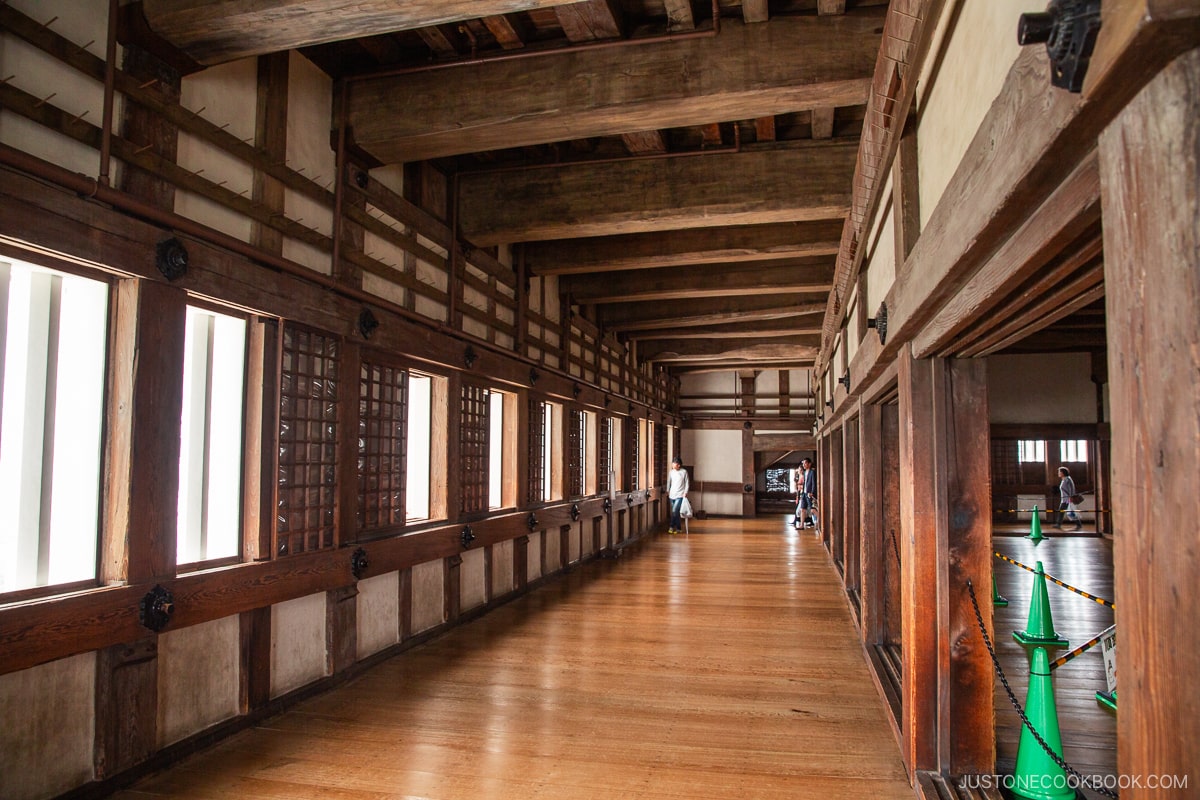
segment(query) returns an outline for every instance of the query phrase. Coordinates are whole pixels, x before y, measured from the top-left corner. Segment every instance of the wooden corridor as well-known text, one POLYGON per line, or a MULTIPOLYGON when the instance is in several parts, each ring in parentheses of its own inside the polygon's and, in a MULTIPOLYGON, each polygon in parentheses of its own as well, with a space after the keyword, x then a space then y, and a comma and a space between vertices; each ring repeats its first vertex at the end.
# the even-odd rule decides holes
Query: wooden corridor
POLYGON ((659 534, 615 560, 594 560, 467 625, 379 665, 340 688, 301 704, 118 794, 118 798, 410 798, 449 799, 726 798, 772 800, 838 797, 913 798, 878 692, 872 684, 837 575, 817 540, 771 519, 693 521, 690 537, 659 534))

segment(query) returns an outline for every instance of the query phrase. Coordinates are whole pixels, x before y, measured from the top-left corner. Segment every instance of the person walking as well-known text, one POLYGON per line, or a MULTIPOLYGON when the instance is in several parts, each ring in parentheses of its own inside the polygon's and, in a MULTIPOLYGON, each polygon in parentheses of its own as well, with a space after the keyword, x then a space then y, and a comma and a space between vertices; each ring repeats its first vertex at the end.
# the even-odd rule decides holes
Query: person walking
POLYGON ((815 469, 810 459, 806 458, 801 461, 801 471, 796 474, 797 506, 794 525, 797 529, 801 527, 808 528, 816 526, 812 515, 813 504, 815 500, 816 484, 816 476, 815 469))
POLYGON ((1064 520, 1069 520, 1075 523, 1074 531, 1082 530, 1082 521, 1077 512, 1075 499, 1077 495, 1075 484, 1068 468, 1062 465, 1057 471, 1060 479, 1059 490, 1060 497, 1058 522, 1055 527, 1062 531, 1064 520))
POLYGON ((672 460, 667 480, 668 497, 671 503, 670 520, 668 534, 676 534, 683 531, 683 524, 680 511, 684 500, 689 490, 689 477, 687 471, 683 469, 681 459, 676 456, 672 460))

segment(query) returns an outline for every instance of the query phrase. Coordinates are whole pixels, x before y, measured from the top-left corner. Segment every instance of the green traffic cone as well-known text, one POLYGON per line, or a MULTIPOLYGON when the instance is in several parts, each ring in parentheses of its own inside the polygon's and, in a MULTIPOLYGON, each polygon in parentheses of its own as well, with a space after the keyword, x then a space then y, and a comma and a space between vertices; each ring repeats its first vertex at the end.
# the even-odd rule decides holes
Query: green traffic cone
POLYGON ((1042 562, 1038 560, 1035 572, 1029 614, 1025 631, 1014 631, 1013 637, 1024 646, 1067 647, 1068 641, 1058 636, 1054 629, 1044 570, 1042 562))
POLYGON ((1031 540, 1036 544, 1041 542, 1045 538, 1042 533, 1040 521, 1040 513, 1038 507, 1035 505, 1032 510, 1033 513, 1032 518, 1030 532, 1026 538, 1031 540))
POLYGON ((998 593, 994 573, 992 579, 992 583, 993 605, 997 607, 1006 607, 1009 605, 1009 601, 998 593))
MULTIPOLYGON (((1011 791, 1015 796, 1035 800, 1070 800, 1076 796, 1074 789, 1069 786, 1067 775, 1036 740, 1026 725, 1022 724, 1011 791)), ((1032 656, 1025 710, 1029 722, 1055 754, 1062 759, 1062 743, 1058 720, 1048 653, 1044 647, 1034 647, 1032 656)))

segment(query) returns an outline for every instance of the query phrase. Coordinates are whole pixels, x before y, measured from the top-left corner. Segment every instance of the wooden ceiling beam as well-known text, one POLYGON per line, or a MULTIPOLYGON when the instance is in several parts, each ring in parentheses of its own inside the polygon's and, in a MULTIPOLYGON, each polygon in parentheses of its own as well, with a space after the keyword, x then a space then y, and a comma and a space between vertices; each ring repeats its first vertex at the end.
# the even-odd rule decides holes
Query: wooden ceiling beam
POLYGON ((786 318, 825 309, 823 303, 819 303, 810 296, 779 294, 765 297, 747 297, 734 300, 727 298, 703 298, 681 301, 666 301, 655 304, 604 305, 597 309, 597 323, 602 329, 613 332, 659 330, 675 327, 690 327, 786 318))
POLYGON ((784 360, 799 360, 815 356, 819 337, 795 337, 797 341, 783 343, 773 340, 758 342, 743 340, 684 340, 672 342, 658 343, 653 347, 647 346, 638 354, 643 361, 666 364, 691 363, 718 360, 722 361, 739 360, 744 364, 762 361, 773 362, 784 360))
POLYGON ((720 36, 682 39, 668 47, 638 46, 567 50, 543 57, 544 69, 553 71, 556 79, 529 82, 529 65, 522 60, 467 63, 453 68, 360 78, 349 83, 348 111, 356 145, 383 163, 399 163, 582 138, 783 114, 818 107, 863 105, 866 101, 879 44, 882 9, 872 7, 853 14, 834 17, 780 17, 765 25, 745 25, 736 21, 722 25, 720 36))
POLYGON ((619 38, 623 36, 623 13, 618 5, 611 0, 584 0, 580 2, 554 7, 555 14, 564 33, 571 42, 579 42, 619 38))
POLYGON ((534 275, 568 275, 718 263, 749 262, 837 255, 843 223, 839 220, 709 228, 616 236, 552 241, 530 242, 523 246, 526 266, 534 275))
POLYGON ((524 41, 520 34, 505 15, 492 15, 483 17, 482 21, 495 38, 498 44, 505 50, 519 49, 524 47, 524 41))
POLYGON ((690 327, 677 327, 666 330, 625 332, 625 339, 642 341, 660 339, 753 338, 770 338, 800 335, 819 335, 822 331, 818 320, 810 320, 805 324, 801 324, 797 316, 778 320, 753 321, 749 322, 741 321, 727 325, 717 325, 690 327))
POLYGON ((640 155, 665 153, 667 149, 666 141, 661 131, 655 130, 622 134, 622 139, 629 153, 633 155, 640 155))
POLYGON ((769 18, 768 0, 743 0, 742 7, 743 21, 748 24, 766 22, 769 18))
POLYGON ((834 108, 830 107, 812 108, 811 115, 812 138, 817 140, 824 139, 828 139, 833 136, 834 122, 834 108))
POLYGON ((687 158, 649 159, 597 164, 585 163, 502 172, 466 174, 460 178, 459 232, 475 245, 486 246, 516 242, 636 233, 686 228, 839 219, 847 215, 857 146, 849 142, 792 149, 746 151, 687 158))
POLYGON ((663 0, 668 19, 668 31, 673 32, 695 30, 695 19, 692 7, 691 0, 663 0))
POLYGON ((360 0, 351 4, 341 0, 143 0, 143 12, 150 28, 201 64, 214 65, 247 57, 313 45, 541 8, 559 7, 579 0, 406 0, 400 4, 393 0, 360 0))
POLYGON ((830 290, 834 266, 834 257, 802 261, 793 260, 772 266, 753 264, 749 266, 725 263, 689 267, 685 270, 671 270, 629 271, 588 276, 568 276, 560 280, 560 291, 569 295, 575 303, 586 304, 625 303, 687 298, 751 295, 776 292, 803 293, 826 293, 830 290))

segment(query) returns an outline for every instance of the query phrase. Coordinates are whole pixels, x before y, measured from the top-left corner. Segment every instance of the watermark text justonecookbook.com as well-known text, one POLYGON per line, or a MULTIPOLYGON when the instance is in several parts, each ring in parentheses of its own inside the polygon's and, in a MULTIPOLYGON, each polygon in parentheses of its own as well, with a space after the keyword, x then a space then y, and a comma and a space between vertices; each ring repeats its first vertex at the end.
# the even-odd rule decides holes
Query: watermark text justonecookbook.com
POLYGON ((963 775, 959 780, 959 788, 966 790, 977 789, 1038 790, 1085 789, 1133 790, 1142 789, 1154 790, 1161 789, 1187 789, 1189 776, 1168 774, 1132 775, 1125 774, 1109 775, 1044 775, 1022 776, 995 774, 963 775))

